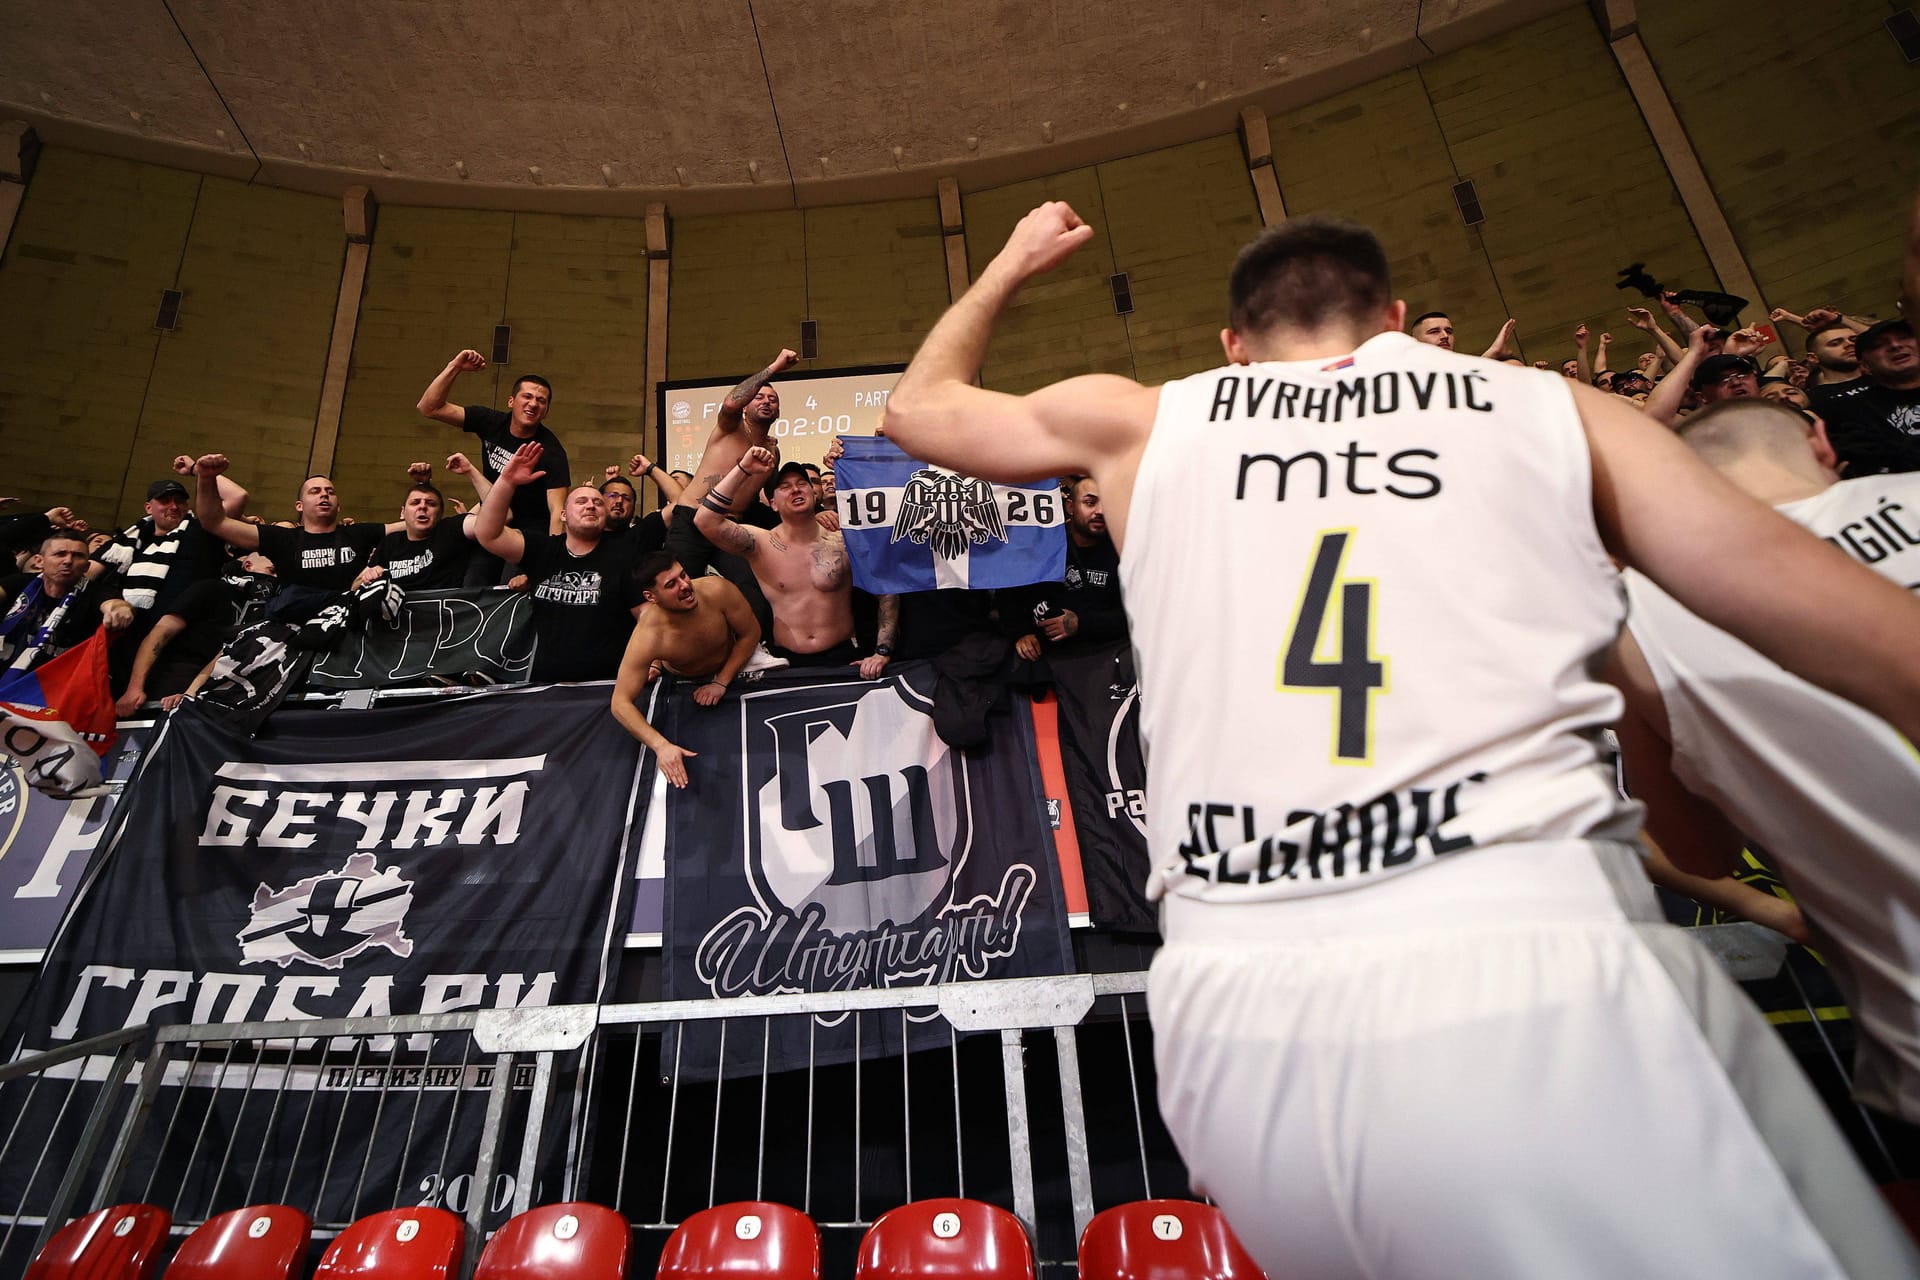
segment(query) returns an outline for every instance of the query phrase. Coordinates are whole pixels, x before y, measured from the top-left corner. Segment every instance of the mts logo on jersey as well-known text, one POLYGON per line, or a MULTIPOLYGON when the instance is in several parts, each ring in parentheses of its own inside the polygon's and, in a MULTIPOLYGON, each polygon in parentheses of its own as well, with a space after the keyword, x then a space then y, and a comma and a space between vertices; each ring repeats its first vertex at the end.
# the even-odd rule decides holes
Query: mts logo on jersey
POLYGON ((929 703, 901 681, 874 688, 776 688, 741 699, 749 749, 742 763, 749 887, 756 905, 735 910, 711 929, 698 946, 697 973, 717 996, 848 989, 983 976, 990 961, 1013 953, 1038 872, 1015 864, 994 893, 958 902, 955 883, 972 843, 973 819, 965 761, 932 732, 929 703))

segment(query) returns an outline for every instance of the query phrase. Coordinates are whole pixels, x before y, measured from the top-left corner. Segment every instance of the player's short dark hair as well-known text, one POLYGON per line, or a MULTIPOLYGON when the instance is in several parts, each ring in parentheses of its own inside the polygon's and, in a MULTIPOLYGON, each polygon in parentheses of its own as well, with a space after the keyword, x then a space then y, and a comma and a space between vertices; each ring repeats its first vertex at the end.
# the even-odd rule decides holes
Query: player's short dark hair
POLYGON ((436 498, 444 509, 445 503, 445 497, 443 492, 429 480, 419 480, 409 485, 408 494, 418 492, 430 494, 436 498))
POLYGON ((520 375, 516 378, 510 390, 510 395, 516 394, 522 384, 531 382, 543 388, 548 393, 550 400, 553 393, 552 384, 544 377, 536 374, 529 373, 520 375))
POLYGON ((659 575, 680 562, 679 556, 673 552, 665 550, 656 550, 645 555, 637 563, 634 570, 634 579, 643 591, 650 591, 655 588, 659 575))
POLYGON ((1415 328, 1427 320, 1436 318, 1445 319, 1450 319, 1449 314, 1442 311, 1429 311, 1414 318, 1410 323, 1409 328, 1415 328))
POLYGON ((325 473, 313 473, 303 478, 299 483, 296 489, 296 502, 304 501, 304 493, 307 481, 316 478, 327 479, 331 484, 331 477, 325 473))
POLYGON ((1388 305, 1391 299, 1390 271, 1384 250, 1372 232, 1352 221, 1320 216, 1292 218, 1263 234, 1239 253, 1230 277, 1230 324, 1238 334, 1257 334, 1279 327, 1315 330, 1334 322, 1357 320, 1388 305))
POLYGON ((605 478, 599 487, 600 491, 604 494, 608 488, 616 484, 626 486, 637 498, 637 488, 631 480, 621 474, 605 478))
POLYGON ((79 543, 84 547, 88 541, 88 535, 69 528, 57 528, 46 534, 41 540, 38 548, 43 554, 48 544, 58 541, 71 541, 79 543))

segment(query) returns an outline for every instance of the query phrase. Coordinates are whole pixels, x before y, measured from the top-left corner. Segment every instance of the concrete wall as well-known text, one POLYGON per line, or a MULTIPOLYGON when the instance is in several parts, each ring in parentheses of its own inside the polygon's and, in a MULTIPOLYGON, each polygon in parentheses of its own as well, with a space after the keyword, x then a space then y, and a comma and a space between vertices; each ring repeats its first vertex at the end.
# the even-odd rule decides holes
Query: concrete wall
POLYGON ((162 291, 174 286, 202 180, 195 175, 79 153, 48 150, 29 186, 0 271, 0 495, 19 496, 31 510, 66 503, 94 522, 106 523, 117 511, 161 336, 153 326, 162 291))
MULTIPOLYGON (((340 209, 331 201, 56 149, 40 160, 0 267, 0 490, 38 506, 70 501, 97 524, 128 518, 173 453, 224 449, 269 516, 283 513, 306 465, 344 249, 340 209), (161 289, 185 293, 177 332, 152 328, 161 289)), ((1290 213, 1340 212, 1379 230, 1410 308, 1449 310, 1465 350, 1480 351, 1511 314, 1528 359, 1564 359, 1575 324, 1614 332, 1617 368, 1643 347, 1625 321, 1614 272, 1637 260, 1671 284, 1718 282, 1614 57, 1583 5, 1271 120, 1274 172, 1290 213), (1475 181, 1486 222, 1465 227, 1450 192, 1462 177, 1475 181)), ((513 325, 512 360, 457 384, 460 402, 502 404, 514 373, 541 372, 556 384, 552 420, 583 479, 643 446, 648 272, 642 220, 394 207, 380 209, 332 469, 354 516, 384 519, 399 503, 408 461, 442 459, 466 439, 415 415, 418 394, 458 348, 489 348, 495 323, 513 325)), ((1810 9, 1791 0, 1646 5, 1640 30, 1743 251, 1767 296, 1797 309, 1834 301, 1860 313, 1890 314, 1903 226, 1920 173, 1920 75, 1900 61, 1874 0, 1840 0, 1810 9)), ((1024 211, 1046 198, 1068 200, 1100 233, 1073 262, 1023 291, 985 357, 984 382, 1017 393, 1075 373, 1108 371, 1157 382, 1216 362, 1227 266, 1260 222, 1239 139, 1225 135, 962 197, 969 268, 977 274, 1024 211), (1108 277, 1127 272, 1135 310, 1116 315, 1108 277)), ((831 208, 676 219, 672 225, 667 377, 729 379, 758 369, 816 320, 820 368, 905 361, 949 300, 937 201, 927 198, 831 208)))
POLYGON ((1579 323, 1614 335, 1612 367, 1624 367, 1650 345, 1625 321, 1624 308, 1642 301, 1613 289, 1616 271, 1637 260, 1677 284, 1716 283, 1703 250, 1609 48, 1585 10, 1575 8, 1317 105, 1271 119, 1276 170, 1290 213, 1335 212, 1356 218, 1378 230, 1391 256, 1396 290, 1413 314, 1442 309, 1455 321, 1459 349, 1478 353, 1490 344, 1508 315, 1518 320, 1517 339, 1526 358, 1557 363, 1573 354, 1571 333, 1579 323), (1466 227, 1451 193, 1455 182, 1472 179, 1486 220, 1466 227))
MULTIPOLYGON (((490 356, 493 327, 504 319, 514 218, 512 214, 396 207, 379 210, 332 471, 345 510, 360 519, 395 519, 408 482, 404 467, 419 459, 439 464, 451 451, 468 450, 475 438, 420 417, 414 406, 428 383, 460 349, 472 347, 490 356)), ((506 391, 496 367, 463 375, 451 394, 455 403, 503 405, 506 391)), ((471 501, 473 494, 450 484, 445 491, 471 501)))
POLYGON ((1881 25, 1894 7, 1876 0, 1826 0, 1813 6, 1793 0, 1692 0, 1685 4, 1642 4, 1640 31, 1761 288, 1772 302, 1796 313, 1831 303, 1857 314, 1892 317, 1905 226, 1920 179, 1920 67, 1907 64, 1881 25))

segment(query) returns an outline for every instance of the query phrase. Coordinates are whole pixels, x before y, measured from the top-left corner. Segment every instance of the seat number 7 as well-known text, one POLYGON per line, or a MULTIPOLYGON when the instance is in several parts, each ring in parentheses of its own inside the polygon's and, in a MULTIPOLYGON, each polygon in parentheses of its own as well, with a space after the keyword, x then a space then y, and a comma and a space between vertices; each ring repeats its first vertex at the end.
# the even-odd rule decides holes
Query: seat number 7
POLYGON ((1373 652, 1375 583, 1369 580, 1341 580, 1340 569, 1354 530, 1332 530, 1321 533, 1280 660, 1276 688, 1281 691, 1331 694, 1335 700, 1334 762, 1361 764, 1370 762, 1372 745, 1371 695, 1387 689, 1388 659, 1373 652), (1336 586, 1339 591, 1337 608, 1334 604, 1336 586))

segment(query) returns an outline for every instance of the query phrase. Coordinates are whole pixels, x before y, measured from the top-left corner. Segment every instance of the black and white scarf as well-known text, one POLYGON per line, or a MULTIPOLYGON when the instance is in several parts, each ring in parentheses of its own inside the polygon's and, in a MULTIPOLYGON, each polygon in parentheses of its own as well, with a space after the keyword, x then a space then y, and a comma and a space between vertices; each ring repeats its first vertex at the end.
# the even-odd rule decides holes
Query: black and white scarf
POLYGON ((187 533, 194 523, 194 517, 188 515, 170 533, 157 533, 153 517, 145 517, 121 532, 99 555, 100 561, 120 572, 124 580, 120 596, 136 611, 146 611, 154 606, 161 585, 177 560, 187 533))

